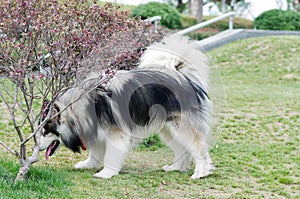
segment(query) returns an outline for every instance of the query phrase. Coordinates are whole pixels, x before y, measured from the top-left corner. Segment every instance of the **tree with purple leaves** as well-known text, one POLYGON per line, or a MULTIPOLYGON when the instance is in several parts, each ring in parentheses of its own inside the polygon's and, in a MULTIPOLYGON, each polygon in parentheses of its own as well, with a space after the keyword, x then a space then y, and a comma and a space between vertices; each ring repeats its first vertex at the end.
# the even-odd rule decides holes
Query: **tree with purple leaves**
POLYGON ((69 88, 80 84, 92 73, 98 74, 97 85, 90 85, 86 92, 106 82, 113 75, 115 70, 129 70, 136 67, 142 53, 148 45, 161 39, 163 35, 163 28, 155 27, 150 23, 128 17, 127 13, 110 4, 102 6, 83 0, 60 1, 54 0, 22 0, 14 1, 1 1, 0 10, 0 105, 6 107, 6 113, 10 118, 14 131, 9 133, 17 133, 20 141, 20 146, 12 146, 0 139, 0 145, 20 159, 20 169, 15 181, 24 180, 32 164, 38 161, 39 137, 44 124, 50 119, 48 115, 43 115, 45 109, 52 110, 51 103, 60 93, 69 88), (31 142, 34 146, 32 151, 25 150, 31 142))

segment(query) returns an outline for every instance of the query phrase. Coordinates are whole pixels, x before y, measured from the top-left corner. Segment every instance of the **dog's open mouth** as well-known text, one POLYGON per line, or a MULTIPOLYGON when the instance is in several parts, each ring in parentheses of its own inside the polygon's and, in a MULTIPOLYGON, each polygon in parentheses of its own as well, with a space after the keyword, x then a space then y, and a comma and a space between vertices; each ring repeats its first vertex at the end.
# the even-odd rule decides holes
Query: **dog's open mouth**
POLYGON ((49 146, 46 151, 46 157, 45 155, 46 160, 48 160, 50 155, 51 156, 52 156, 58 148, 60 144, 60 141, 56 140, 52 142, 49 146))

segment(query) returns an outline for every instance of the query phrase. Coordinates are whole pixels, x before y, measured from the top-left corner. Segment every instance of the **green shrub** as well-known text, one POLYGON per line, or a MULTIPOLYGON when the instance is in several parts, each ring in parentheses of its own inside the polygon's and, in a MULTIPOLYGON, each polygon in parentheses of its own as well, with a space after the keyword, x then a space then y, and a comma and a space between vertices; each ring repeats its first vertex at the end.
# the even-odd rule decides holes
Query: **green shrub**
POLYGON ((184 15, 183 13, 182 18, 182 20, 183 28, 187 28, 189 27, 197 24, 197 19, 194 17, 188 15, 184 15))
MULTIPOLYGON (((252 29, 253 27, 253 22, 251 20, 243 18, 237 17, 235 17, 233 21, 233 28, 236 29, 252 29)), ((229 18, 225 18, 227 19, 223 19, 208 26, 208 27, 213 28, 215 28, 219 30, 220 31, 227 30, 229 27, 229 18)), ((217 16, 204 16, 203 22, 204 21, 206 21, 216 17, 217 16)))
POLYGON ((214 35, 215 33, 216 35, 216 32, 210 31, 198 31, 190 33, 188 35, 191 39, 196 40, 201 40, 209 37, 214 35))
MULTIPOLYGON (((234 25, 234 29, 252 29, 253 27, 253 21, 248 19, 237 17, 235 17, 233 27, 234 25)), ((214 23, 206 27, 217 29, 220 31, 228 29, 229 19, 227 18, 214 23)), ((182 16, 183 27, 186 28, 197 24, 197 20, 193 17, 185 15, 182 16)), ((211 19, 217 17, 215 16, 209 15, 211 16, 204 16, 203 18, 203 22, 211 19)))
POLYGON ((131 16, 136 17, 140 15, 142 19, 146 19, 149 17, 157 16, 161 16, 161 25, 171 29, 178 29, 182 28, 182 24, 181 17, 180 13, 173 7, 167 4, 160 3, 156 2, 149 2, 151 3, 143 4, 138 6, 134 9, 132 11, 131 16))
MULTIPOLYGON (((200 29, 189 34, 188 34, 192 39, 197 40, 201 40, 203 39, 214 35, 229 28, 229 19, 223 19, 208 26, 200 29)), ((253 21, 252 21, 248 19, 237 17, 234 18, 234 24, 233 22, 234 29, 252 29, 253 27, 253 21)), ((182 19, 184 28, 188 28, 189 27, 197 24, 197 20, 194 18, 189 16, 183 15, 182 19)), ((204 16, 202 21, 206 21, 216 17, 217 16, 204 16)))
POLYGON ((264 12, 255 19, 254 24, 257 29, 276 30, 300 30, 300 14, 296 12, 288 10, 288 11, 287 11, 275 9, 271 10, 264 12))

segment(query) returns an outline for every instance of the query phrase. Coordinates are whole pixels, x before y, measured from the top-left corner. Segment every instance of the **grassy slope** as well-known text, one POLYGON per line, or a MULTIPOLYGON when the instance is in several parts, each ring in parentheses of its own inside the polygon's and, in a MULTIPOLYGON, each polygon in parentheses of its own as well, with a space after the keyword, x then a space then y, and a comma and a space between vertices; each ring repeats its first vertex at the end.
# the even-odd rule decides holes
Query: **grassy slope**
POLYGON ((300 51, 300 41, 299 37, 270 37, 266 38, 256 38, 237 42, 215 50, 211 54, 222 75, 226 89, 227 99, 226 120, 223 126, 223 130, 221 144, 223 144, 229 153, 222 153, 221 163, 232 172, 231 179, 231 187, 235 186, 237 189, 241 189, 241 193, 235 193, 234 195, 248 196, 255 195, 272 196, 273 193, 277 197, 283 196, 288 197, 299 195, 300 171, 299 161, 300 125, 300 91, 300 59, 299 55, 300 51))
MULTIPOLYGON (((103 180, 92 178, 95 171, 76 171, 72 168, 73 164, 87 156, 86 152, 81 155, 71 153, 64 148, 53 158, 47 162, 43 160, 36 164, 31 171, 28 183, 13 187, 12 182, 17 170, 17 166, 6 153, 1 152, 0 173, 0 198, 28 198, 29 194, 36 198, 114 198, 133 197, 146 198, 197 198, 201 197, 210 198, 236 198, 279 197, 295 198, 299 197, 300 181, 300 159, 299 155, 300 135, 300 56, 300 37, 268 37, 239 41, 217 49, 209 53, 215 65, 222 76, 226 90, 226 111, 222 114, 225 119, 220 125, 222 133, 218 142, 218 148, 214 147, 211 153, 217 168, 213 175, 197 181, 188 179, 193 172, 183 173, 173 172, 167 173, 160 171, 159 168, 173 159, 169 150, 164 148, 154 151, 136 151, 131 154, 124 167, 121 175, 108 180, 103 180)), ((7 136, 1 129, 0 138, 7 136)), ((8 138, 12 143, 14 139, 8 138)))

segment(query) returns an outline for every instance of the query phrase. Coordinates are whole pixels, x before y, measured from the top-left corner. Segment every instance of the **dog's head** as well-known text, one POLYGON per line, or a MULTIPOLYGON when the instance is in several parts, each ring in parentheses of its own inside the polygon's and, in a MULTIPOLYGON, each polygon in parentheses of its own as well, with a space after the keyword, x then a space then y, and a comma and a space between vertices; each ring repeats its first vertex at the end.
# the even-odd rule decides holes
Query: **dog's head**
POLYGON ((42 120, 45 119, 45 115, 49 115, 50 119, 46 123, 43 128, 40 143, 40 151, 46 150, 46 154, 45 157, 47 161, 50 155, 51 156, 55 154, 61 146, 63 144, 74 152, 80 152, 80 148, 86 150, 85 144, 80 137, 80 128, 73 118, 77 116, 68 114, 68 108, 60 113, 62 106, 56 103, 55 102, 50 109, 50 105, 43 109, 42 120))
MULTIPOLYGON (((59 113, 60 109, 59 109, 58 105, 54 104, 51 111, 50 117, 52 117, 45 125, 42 131, 42 133, 40 145, 40 151, 47 149, 46 150, 46 160, 48 160, 49 156, 50 156, 54 155, 56 151, 61 147, 62 142, 60 134, 58 130, 61 123, 60 120, 61 114, 59 113)), ((44 102, 42 109, 42 120, 44 120, 49 113, 50 108, 50 104, 46 104, 49 102, 44 102)))

